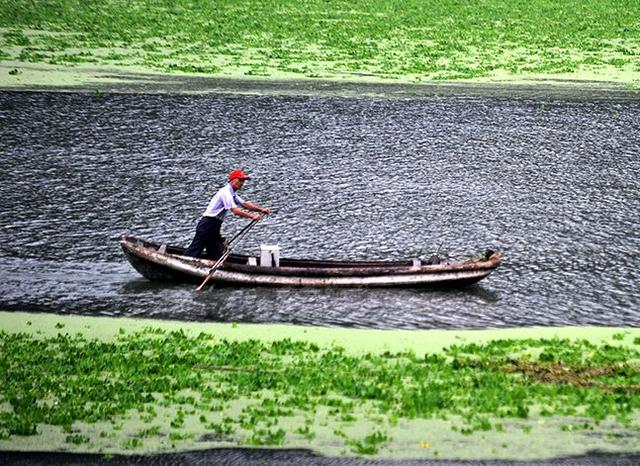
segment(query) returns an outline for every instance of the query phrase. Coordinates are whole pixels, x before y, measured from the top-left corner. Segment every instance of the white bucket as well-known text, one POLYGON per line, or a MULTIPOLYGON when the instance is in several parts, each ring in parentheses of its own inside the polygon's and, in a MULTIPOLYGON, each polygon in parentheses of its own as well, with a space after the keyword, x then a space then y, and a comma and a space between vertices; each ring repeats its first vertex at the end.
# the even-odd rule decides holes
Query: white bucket
POLYGON ((279 267, 279 259, 280 247, 276 245, 261 245, 260 266, 267 267, 279 267))

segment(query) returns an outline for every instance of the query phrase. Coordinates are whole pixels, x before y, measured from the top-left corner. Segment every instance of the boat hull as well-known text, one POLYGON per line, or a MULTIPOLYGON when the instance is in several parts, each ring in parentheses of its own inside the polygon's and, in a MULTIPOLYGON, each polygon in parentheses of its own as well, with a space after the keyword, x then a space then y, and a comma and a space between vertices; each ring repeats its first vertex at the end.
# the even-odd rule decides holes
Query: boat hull
MULTIPOLYGON (((230 255, 224 265, 214 273, 209 282, 228 285, 307 287, 458 287, 470 285, 486 277, 501 264, 499 253, 493 252, 484 260, 470 260, 437 264, 426 264, 417 260, 397 261, 323 261, 282 259, 279 267, 262 267, 258 265, 248 265, 248 256, 230 255)), ((214 261, 202 258, 192 258, 181 255, 182 248, 168 247, 131 237, 122 237, 121 247, 132 266, 144 277, 153 281, 199 284, 208 274, 214 261)))

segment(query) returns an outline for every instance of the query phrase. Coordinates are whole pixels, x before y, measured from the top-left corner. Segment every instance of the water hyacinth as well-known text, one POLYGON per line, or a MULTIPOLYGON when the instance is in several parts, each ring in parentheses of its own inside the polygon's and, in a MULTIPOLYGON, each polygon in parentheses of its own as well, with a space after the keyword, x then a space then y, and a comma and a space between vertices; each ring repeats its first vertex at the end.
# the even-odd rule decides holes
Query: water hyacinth
POLYGON ((549 339, 497 340, 485 344, 469 343, 449 346, 443 353, 420 355, 410 352, 351 355, 338 346, 321 347, 313 343, 283 339, 270 342, 225 340, 203 332, 193 337, 184 332, 150 329, 130 334, 122 331, 115 341, 105 342, 65 333, 38 339, 26 333, 0 333, 0 437, 35 436, 42 425, 58 426, 67 434, 67 442, 77 445, 88 444, 89 438, 78 423, 114 423, 136 411, 146 426, 126 441, 125 450, 141 447, 150 437, 165 437, 174 444, 195 435, 183 430, 193 417, 211 437, 244 445, 286 445, 288 437, 296 436, 312 440, 318 427, 315 418, 324 416, 346 427, 360 421, 371 422, 371 431, 357 438, 338 427, 333 433, 352 454, 374 454, 393 439, 389 432, 402 420, 459 418, 453 429, 465 435, 504 429, 504 422, 510 419, 527 420, 534 410, 544 416, 579 416, 588 420, 563 425, 562 430, 587 429, 610 417, 629 427, 640 407, 640 352, 634 347, 595 345, 585 340, 549 339), (173 407, 167 432, 157 411, 173 407), (230 409, 232 402, 245 400, 241 410, 230 409), (285 428, 285 420, 297 419, 285 428))
POLYGON ((514 77, 530 74, 559 74, 601 69, 639 76, 637 57, 640 47, 637 33, 638 3, 620 0, 600 0, 590 3, 574 0, 559 3, 549 0, 515 1, 490 0, 482 2, 377 0, 370 2, 331 1, 203 2, 174 1, 170 4, 156 0, 138 2, 104 1, 99 4, 63 0, 53 3, 17 0, 0 4, 0 59, 74 66, 83 63, 137 66, 168 72, 200 73, 225 76, 279 77, 408 79, 415 80, 449 80, 488 77, 498 72, 514 77))

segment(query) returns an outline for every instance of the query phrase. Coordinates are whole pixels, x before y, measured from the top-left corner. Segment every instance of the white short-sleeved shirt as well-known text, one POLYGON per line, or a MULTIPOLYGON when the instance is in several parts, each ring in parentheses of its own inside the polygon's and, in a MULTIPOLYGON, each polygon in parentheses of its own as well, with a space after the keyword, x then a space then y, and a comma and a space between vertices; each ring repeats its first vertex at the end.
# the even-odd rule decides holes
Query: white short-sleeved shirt
POLYGON ((218 191, 213 197, 203 215, 206 217, 216 217, 223 221, 229 210, 236 207, 240 204, 244 203, 244 200, 233 189, 230 184, 227 184, 218 191))

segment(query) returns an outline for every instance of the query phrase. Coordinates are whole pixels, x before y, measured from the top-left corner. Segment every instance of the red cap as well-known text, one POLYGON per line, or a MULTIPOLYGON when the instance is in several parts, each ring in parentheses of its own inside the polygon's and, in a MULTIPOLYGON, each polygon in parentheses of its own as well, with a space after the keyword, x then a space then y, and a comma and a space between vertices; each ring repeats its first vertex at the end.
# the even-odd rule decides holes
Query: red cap
POLYGON ((228 176, 229 180, 238 179, 244 180, 249 179, 251 177, 244 173, 244 171, 240 169, 236 169, 231 172, 228 176))

